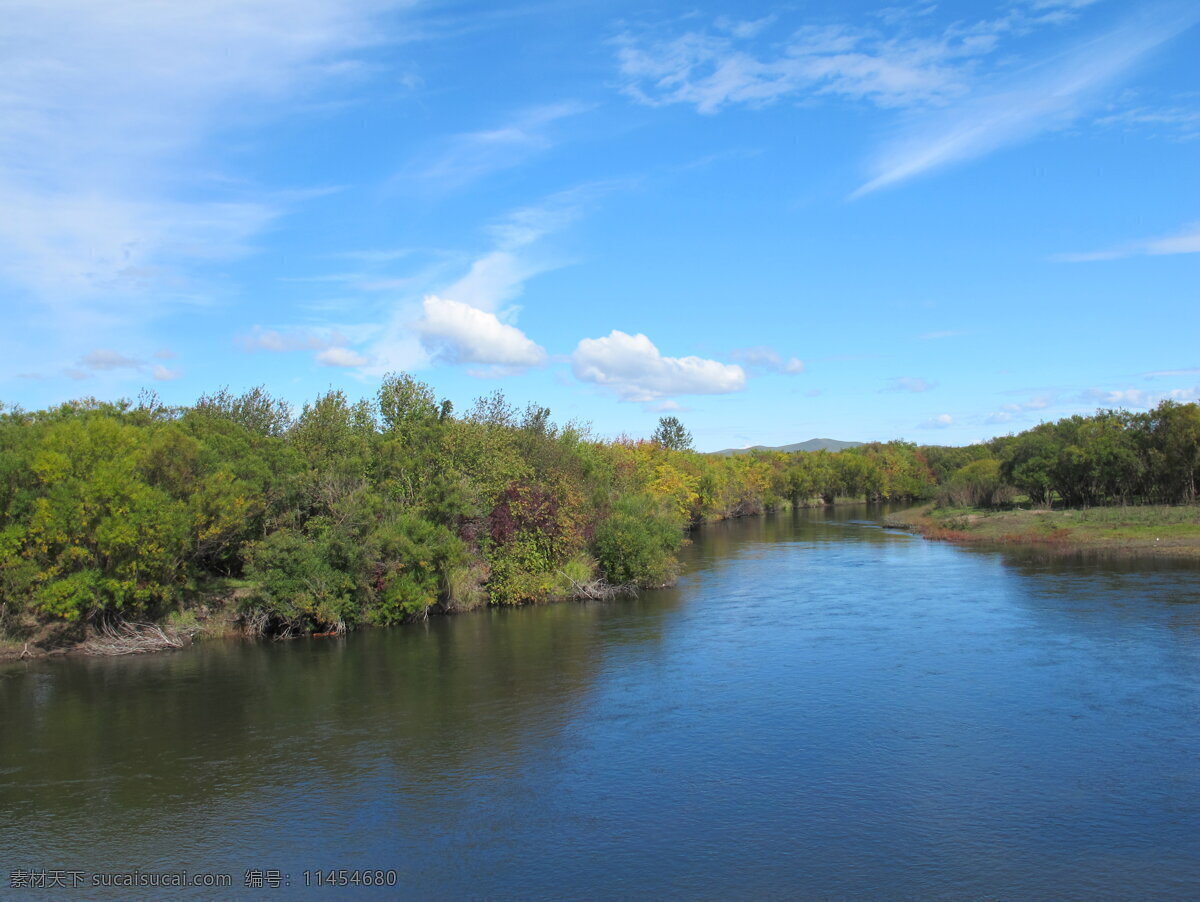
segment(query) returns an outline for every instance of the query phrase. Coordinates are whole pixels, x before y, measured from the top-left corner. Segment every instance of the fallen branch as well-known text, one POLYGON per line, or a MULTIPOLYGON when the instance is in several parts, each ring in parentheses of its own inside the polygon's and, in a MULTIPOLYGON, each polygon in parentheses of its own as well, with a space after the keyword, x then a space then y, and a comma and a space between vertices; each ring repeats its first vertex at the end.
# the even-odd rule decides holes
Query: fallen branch
POLYGON ((195 631, 160 627, 152 624, 142 623, 121 622, 116 624, 107 623, 94 628, 93 635, 81 645, 82 650, 90 654, 115 656, 147 653, 181 648, 189 644, 195 631))
POLYGON ((601 601, 610 600, 620 595, 631 591, 630 587, 620 586, 615 586, 602 579, 592 579, 581 584, 559 569, 558 573, 574 586, 573 597, 601 601))

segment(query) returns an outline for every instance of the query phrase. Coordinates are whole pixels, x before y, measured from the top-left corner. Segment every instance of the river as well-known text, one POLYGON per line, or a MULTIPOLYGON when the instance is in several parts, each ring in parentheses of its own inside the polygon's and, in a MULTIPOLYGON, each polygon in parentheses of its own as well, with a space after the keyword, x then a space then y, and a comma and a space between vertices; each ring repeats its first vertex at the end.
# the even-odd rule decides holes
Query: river
POLYGON ((1200 899, 1200 570, 1154 561, 1104 562, 959 548, 880 528, 878 508, 789 513, 703 527, 692 537, 679 586, 623 600, 488 611, 348 637, 274 643, 212 642, 176 653, 117 659, 60 659, 10 665, 0 672, 0 899, 274 898, 1121 899, 1200 899), (230 876, 226 889, 97 888, 103 874, 135 872, 230 876), (383 871, 392 888, 315 886, 332 869, 383 871), (56 869, 75 889, 21 889, 25 876, 56 869))

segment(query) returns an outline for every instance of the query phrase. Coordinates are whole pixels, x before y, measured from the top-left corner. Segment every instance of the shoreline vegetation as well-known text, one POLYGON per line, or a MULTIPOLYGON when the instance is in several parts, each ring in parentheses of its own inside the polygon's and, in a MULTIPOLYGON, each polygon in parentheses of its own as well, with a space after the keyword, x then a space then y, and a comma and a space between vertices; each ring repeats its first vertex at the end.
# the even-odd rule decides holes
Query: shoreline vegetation
POLYGON ((739 455, 698 454, 684 425, 668 415, 649 439, 599 440, 582 423, 555 424, 544 406, 516 410, 499 391, 478 399, 463 416, 411 375, 385 376, 375 397, 354 402, 332 390, 297 411, 259 387, 237 396, 220 390, 187 407, 166 407, 150 392, 133 401, 81 400, 34 412, 0 406, 0 659, 59 653, 126 654, 180 647, 198 638, 332 636, 366 625, 385 626, 488 606, 510 606, 569 599, 600 599, 673 582, 688 529, 704 522, 846 501, 932 502, 904 523, 930 537, 985 541, 1112 545, 1114 537, 1140 550, 1155 532, 1154 553, 1195 548, 1197 482, 1200 477, 1200 405, 1167 401, 1145 414, 1102 410, 967 447, 920 446, 902 440, 813 453, 754 450, 739 455), (1018 505, 1089 510, 1014 511, 1018 505))
POLYGON ((1090 554, 1108 556, 1148 556, 1200 561, 1200 505, 1143 505, 1073 509, 1049 509, 1015 508, 998 510, 946 507, 926 504, 886 515, 884 525, 910 531, 928 539, 992 547, 1016 547, 1037 548, 1067 554, 1090 554))

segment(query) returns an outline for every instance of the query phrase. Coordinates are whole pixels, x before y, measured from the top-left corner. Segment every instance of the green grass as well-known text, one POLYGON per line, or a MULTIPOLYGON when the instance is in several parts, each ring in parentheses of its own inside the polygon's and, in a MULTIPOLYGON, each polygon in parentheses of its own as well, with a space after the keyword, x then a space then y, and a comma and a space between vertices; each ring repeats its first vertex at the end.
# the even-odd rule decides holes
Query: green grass
POLYGON ((1191 557, 1200 557, 1200 505, 1148 505, 1064 510, 1032 510, 1028 509, 994 510, 924 507, 904 511, 888 519, 892 524, 911 529, 929 537, 954 541, 1005 544, 1050 545, 1064 550, 1090 549, 1191 557))

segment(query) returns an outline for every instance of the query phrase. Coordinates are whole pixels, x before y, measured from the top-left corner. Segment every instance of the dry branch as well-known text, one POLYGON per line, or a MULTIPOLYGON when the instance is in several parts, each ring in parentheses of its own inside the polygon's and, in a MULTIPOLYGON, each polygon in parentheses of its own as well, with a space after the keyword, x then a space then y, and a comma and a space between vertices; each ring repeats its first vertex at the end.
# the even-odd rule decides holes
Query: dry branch
POLYGON ((114 656, 146 653, 181 648, 189 644, 195 631, 164 628, 146 623, 119 622, 103 624, 94 628, 92 636, 81 645, 82 649, 90 654, 114 656))

